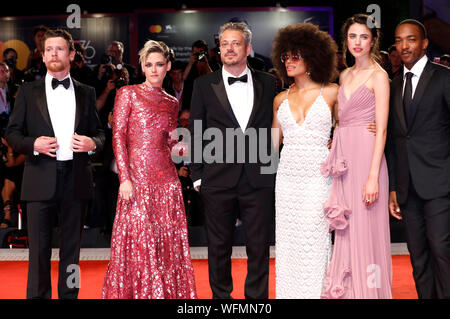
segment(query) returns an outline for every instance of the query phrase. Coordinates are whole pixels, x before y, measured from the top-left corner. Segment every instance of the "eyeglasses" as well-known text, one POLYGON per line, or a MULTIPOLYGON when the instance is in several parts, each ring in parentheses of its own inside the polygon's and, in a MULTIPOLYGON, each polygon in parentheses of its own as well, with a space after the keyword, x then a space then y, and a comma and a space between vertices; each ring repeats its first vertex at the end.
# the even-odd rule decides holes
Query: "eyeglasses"
POLYGON ((280 58, 282 63, 284 63, 290 58, 295 63, 302 59, 301 55, 299 53, 291 54, 291 55, 286 53, 284 54, 282 54, 280 58))

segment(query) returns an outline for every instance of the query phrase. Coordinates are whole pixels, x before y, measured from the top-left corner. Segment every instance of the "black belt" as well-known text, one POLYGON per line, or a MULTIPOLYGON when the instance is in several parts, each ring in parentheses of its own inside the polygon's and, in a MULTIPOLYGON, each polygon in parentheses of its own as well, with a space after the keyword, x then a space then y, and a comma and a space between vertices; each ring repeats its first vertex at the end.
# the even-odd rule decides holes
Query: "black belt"
POLYGON ((56 161, 56 166, 58 170, 67 169, 72 168, 73 160, 67 160, 65 161, 56 161))

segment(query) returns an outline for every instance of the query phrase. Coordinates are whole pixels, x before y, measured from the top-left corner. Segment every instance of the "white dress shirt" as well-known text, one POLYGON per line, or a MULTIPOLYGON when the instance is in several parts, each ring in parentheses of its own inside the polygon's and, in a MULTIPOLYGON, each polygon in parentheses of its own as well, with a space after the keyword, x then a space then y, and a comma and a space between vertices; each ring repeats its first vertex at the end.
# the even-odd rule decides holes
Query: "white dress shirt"
MULTIPOLYGON (((56 153, 56 159, 59 161, 73 160, 73 152, 70 148, 72 144, 72 140, 74 132, 76 105, 75 92, 72 80, 70 78, 70 85, 68 89, 66 89, 61 85, 53 89, 51 84, 53 77, 47 73, 45 80, 45 86, 48 109, 52 125, 59 147, 56 153)), ((69 79, 70 75, 66 75, 69 79)))
POLYGON ((228 82, 228 77, 235 77, 235 76, 225 70, 224 66, 222 69, 222 74, 225 87, 228 99, 232 108, 234 114, 239 124, 242 131, 245 132, 252 110, 253 106, 254 97, 254 93, 252 77, 251 72, 248 67, 239 75, 237 77, 240 77, 246 74, 248 78, 247 82, 236 82, 231 85, 228 82))
POLYGON ((403 92, 402 96, 403 96, 406 83, 405 79, 406 77, 406 73, 409 72, 413 73, 413 75, 411 79, 412 87, 412 98, 414 97, 415 91, 418 84, 418 82, 426 64, 428 62, 428 58, 425 54, 421 59, 419 59, 409 71, 404 65, 403 69, 403 92))

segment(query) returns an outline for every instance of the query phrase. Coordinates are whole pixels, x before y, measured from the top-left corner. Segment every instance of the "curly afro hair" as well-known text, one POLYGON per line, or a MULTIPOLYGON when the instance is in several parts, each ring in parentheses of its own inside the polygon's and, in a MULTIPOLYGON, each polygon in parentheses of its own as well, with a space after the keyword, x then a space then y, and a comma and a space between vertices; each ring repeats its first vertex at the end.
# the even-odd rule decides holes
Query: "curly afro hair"
POLYGON ((280 59, 281 55, 288 52, 299 53, 303 58, 311 78, 314 82, 321 83, 327 83, 333 80, 337 77, 337 59, 336 54, 338 49, 336 43, 328 33, 320 30, 316 25, 309 23, 300 23, 288 26, 280 29, 274 39, 271 56, 273 64, 280 74, 285 82, 289 84, 293 83, 293 78, 288 77, 284 64, 280 59))

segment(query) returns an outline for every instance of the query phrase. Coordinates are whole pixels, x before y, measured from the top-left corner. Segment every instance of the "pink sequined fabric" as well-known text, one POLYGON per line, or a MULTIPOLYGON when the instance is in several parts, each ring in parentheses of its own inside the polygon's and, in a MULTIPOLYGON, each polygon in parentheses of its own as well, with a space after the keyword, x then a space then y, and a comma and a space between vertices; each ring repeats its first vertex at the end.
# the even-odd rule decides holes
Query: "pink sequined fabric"
POLYGON ((176 170, 171 158, 169 132, 176 128, 178 109, 178 101, 161 89, 155 89, 143 84, 124 87, 117 92, 114 110, 113 145, 116 158, 120 182, 131 179, 134 189, 134 198, 131 203, 118 199, 111 244, 111 256, 105 277, 102 298, 123 298, 127 299, 170 298, 186 299, 197 298, 193 267, 191 261, 188 241, 186 220, 181 187, 176 170))

